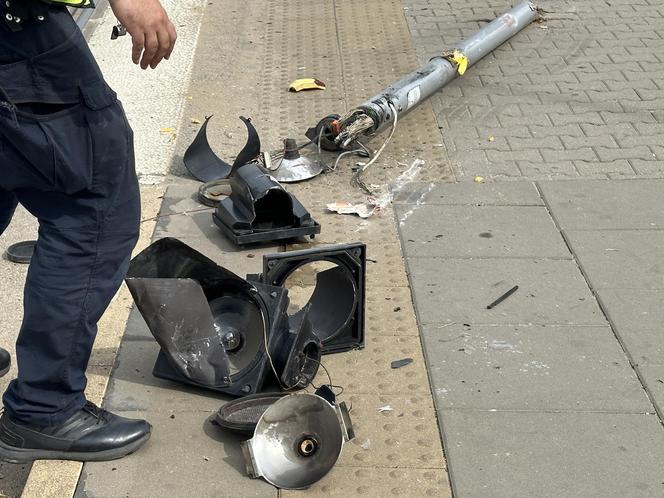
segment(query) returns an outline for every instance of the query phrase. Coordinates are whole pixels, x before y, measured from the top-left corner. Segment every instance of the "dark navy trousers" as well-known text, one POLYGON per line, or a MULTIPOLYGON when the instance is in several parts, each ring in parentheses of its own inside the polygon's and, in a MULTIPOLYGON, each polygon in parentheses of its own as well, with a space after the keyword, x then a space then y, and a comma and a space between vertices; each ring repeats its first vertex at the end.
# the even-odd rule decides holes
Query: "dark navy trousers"
POLYGON ((65 9, 54 6, 45 22, 29 25, 15 34, 0 23, 0 234, 6 229, 19 202, 39 220, 38 242, 27 276, 24 294, 24 316, 16 347, 18 376, 3 395, 4 408, 13 419, 38 426, 57 425, 69 418, 85 404, 86 370, 97 329, 97 323, 121 284, 138 236, 140 217, 140 195, 134 166, 133 135, 117 96, 107 85, 79 30, 65 9))

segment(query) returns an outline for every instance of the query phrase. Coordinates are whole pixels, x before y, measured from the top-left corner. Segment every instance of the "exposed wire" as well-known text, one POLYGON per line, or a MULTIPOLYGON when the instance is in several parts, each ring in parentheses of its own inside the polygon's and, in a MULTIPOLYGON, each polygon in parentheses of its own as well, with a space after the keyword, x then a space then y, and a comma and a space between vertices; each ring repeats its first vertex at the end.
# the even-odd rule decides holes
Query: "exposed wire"
POLYGON ((391 131, 382 145, 369 161, 360 168, 352 177, 352 182, 360 187, 363 191, 369 195, 373 195, 373 193, 369 187, 362 181, 361 176, 365 171, 377 161, 393 137, 395 133, 398 123, 398 113, 396 108, 390 101, 388 104, 393 114, 394 118, 391 131))
MULTIPOLYGON (((313 381, 315 376, 315 374, 310 378, 305 376, 306 384, 301 385, 300 381, 291 386, 284 385, 279 374, 278 373, 273 361, 272 357, 269 351, 267 331, 265 327, 263 327, 263 334, 265 351, 271 368, 280 386, 283 391, 290 391, 298 389, 305 389, 310 385, 315 389, 319 389, 320 386, 316 386, 313 381)), ((344 392, 343 386, 333 384, 331 376, 328 370, 322 362, 314 358, 308 358, 308 360, 315 362, 324 370, 328 378, 328 386, 332 389, 337 389, 340 391, 334 395, 339 396, 344 392)))

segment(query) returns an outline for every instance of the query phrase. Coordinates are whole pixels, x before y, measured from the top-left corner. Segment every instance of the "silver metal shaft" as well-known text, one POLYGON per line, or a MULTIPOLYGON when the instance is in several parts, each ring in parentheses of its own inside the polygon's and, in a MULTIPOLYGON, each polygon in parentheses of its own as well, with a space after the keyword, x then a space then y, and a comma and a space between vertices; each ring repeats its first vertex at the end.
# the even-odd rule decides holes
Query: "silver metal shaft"
MULTIPOLYGON (((392 124, 394 118, 391 107, 395 108, 400 119, 457 77, 459 66, 450 56, 440 56, 434 58, 428 63, 389 87, 359 106, 357 110, 363 112, 373 120, 374 126, 364 134, 372 134, 392 124)), ((523 1, 508 12, 494 20, 468 39, 462 41, 455 47, 457 52, 465 56, 469 68, 540 17, 537 7, 531 1, 523 1)))

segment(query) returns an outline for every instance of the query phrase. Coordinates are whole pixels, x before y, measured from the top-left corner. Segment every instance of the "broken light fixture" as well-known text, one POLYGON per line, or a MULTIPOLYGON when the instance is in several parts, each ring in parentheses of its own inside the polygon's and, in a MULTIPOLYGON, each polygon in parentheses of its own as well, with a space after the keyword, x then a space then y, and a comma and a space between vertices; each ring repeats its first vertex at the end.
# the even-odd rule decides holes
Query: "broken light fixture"
POLYGON ((313 332, 305 309, 303 320, 292 325, 287 314, 288 292, 282 288, 242 279, 176 239, 166 238, 155 242, 132 260, 126 281, 138 308, 161 349, 153 371, 155 376, 241 397, 258 392, 271 383, 276 389, 302 388, 309 384, 317 372, 321 354, 321 342, 313 332))
POLYGON ((266 242, 303 237, 313 237, 320 233, 321 227, 311 216, 301 203, 256 162, 240 166, 230 178, 231 195, 220 201, 213 216, 214 221, 221 231, 237 245, 266 242))
POLYGON ((301 276, 310 280, 311 295, 306 304, 291 316, 292 323, 300 323, 307 314, 314 332, 322 342, 324 353, 341 352, 364 347, 365 329, 364 316, 365 300, 366 260, 366 245, 362 243, 353 243, 264 255, 261 279, 264 284, 289 288, 290 293, 294 289, 288 285, 303 287, 303 283, 295 281, 301 276))
POLYGON ((305 489, 321 479, 334 467, 341 453, 344 443, 353 438, 353 430, 348 410, 344 402, 334 406, 321 397, 314 394, 292 394, 275 401, 261 416, 256 426, 253 438, 242 444, 247 472, 253 478, 261 477, 271 484, 282 489, 305 489))
MULTIPOLYGON (((274 174, 275 178, 280 182, 285 183, 289 183, 298 182, 310 179, 322 173, 323 167, 320 162, 312 160, 305 156, 302 156, 300 152, 301 147, 299 147, 294 139, 285 139, 284 144, 283 157, 273 160, 270 166, 266 165, 267 169, 274 174)), ((264 159, 268 159, 269 155, 263 155, 264 159)))

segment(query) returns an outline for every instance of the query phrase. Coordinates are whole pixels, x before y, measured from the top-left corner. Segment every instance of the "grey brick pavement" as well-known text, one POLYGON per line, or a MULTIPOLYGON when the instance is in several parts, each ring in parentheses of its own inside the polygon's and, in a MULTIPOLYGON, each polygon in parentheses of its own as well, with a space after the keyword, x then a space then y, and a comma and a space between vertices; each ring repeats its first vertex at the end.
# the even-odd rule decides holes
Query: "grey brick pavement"
POLYGON ((664 348, 662 338, 664 267, 661 263, 664 240, 664 179, 560 181, 510 182, 411 185, 396 199, 403 247, 445 447, 452 487, 456 497, 661 497, 664 493, 664 426, 664 348), (516 284, 519 291, 491 311, 485 306, 516 284))
MULTIPOLYGON (((435 112, 458 178, 462 180, 476 176, 532 179, 588 177, 599 178, 622 178, 638 176, 664 177, 664 151, 662 135, 664 127, 664 3, 659 0, 591 0, 577 1, 539 0, 538 4, 549 12, 544 23, 530 27, 484 60, 433 99, 435 112)), ((462 37, 472 33, 509 7, 507 0, 402 0, 419 57, 423 61, 449 47, 462 37)))

